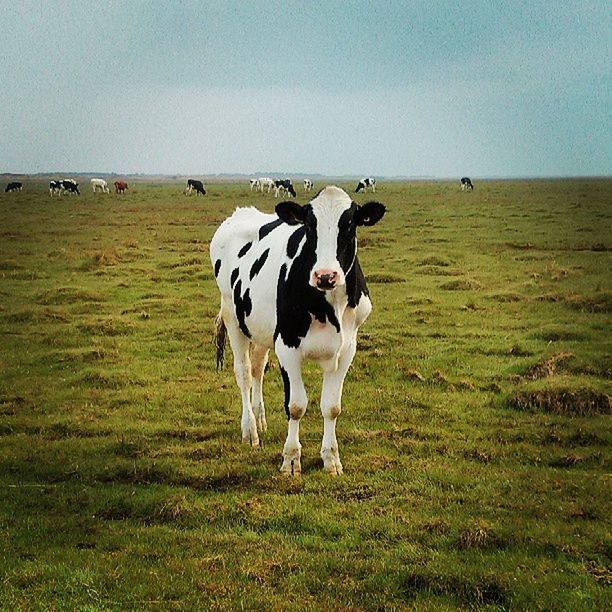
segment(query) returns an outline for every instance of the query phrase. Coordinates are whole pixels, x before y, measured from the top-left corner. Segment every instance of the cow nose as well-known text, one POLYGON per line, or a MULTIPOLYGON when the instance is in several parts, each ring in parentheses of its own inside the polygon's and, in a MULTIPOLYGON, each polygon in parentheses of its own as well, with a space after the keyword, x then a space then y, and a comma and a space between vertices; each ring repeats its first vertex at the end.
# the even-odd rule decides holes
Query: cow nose
POLYGON ((330 270, 318 270, 314 272, 314 278, 316 286, 321 289, 332 289, 335 287, 337 280, 337 272, 330 270))

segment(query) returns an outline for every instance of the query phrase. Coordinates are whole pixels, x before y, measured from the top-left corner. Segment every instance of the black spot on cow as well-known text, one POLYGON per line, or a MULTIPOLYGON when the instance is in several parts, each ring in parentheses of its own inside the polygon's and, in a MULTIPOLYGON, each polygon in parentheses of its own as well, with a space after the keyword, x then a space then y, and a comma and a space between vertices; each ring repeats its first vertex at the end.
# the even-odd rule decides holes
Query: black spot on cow
POLYGON ((275 220, 260 227, 259 232, 259 240, 261 240, 272 231, 284 223, 280 218, 275 220))
POLYGON ((354 308, 358 305, 363 294, 369 297, 369 293, 364 276, 357 257, 356 257, 352 267, 346 275, 346 288, 348 300, 348 306, 354 308))
POLYGON ((356 227, 355 214, 357 210, 357 205, 353 202, 350 208, 344 211, 340 217, 338 224, 337 254, 337 258, 340 265, 345 274, 350 270, 356 255, 356 227))
POLYGON ((289 405, 290 391, 290 381, 287 372, 281 365, 280 370, 283 383, 284 393, 284 408, 288 419, 290 419, 289 405))
POLYGON ((289 237, 287 245, 287 256, 292 259, 296 254, 300 244, 306 232, 305 226, 301 226, 289 237))
POLYGON ((250 298, 250 290, 247 288, 243 296, 241 295, 242 285, 242 281, 238 280, 234 288, 234 292, 233 299, 237 318, 239 326, 244 335, 250 338, 251 334, 246 324, 246 317, 249 316, 252 310, 252 302, 250 298))
POLYGON ((251 268, 249 277, 251 281, 259 272, 263 266, 267 258, 269 253, 269 249, 266 249, 260 256, 260 257, 256 259, 251 268))
POLYGON ((214 274, 217 278, 221 267, 221 263, 222 263, 220 259, 217 259, 214 265, 214 274))
POLYGON ((242 247, 238 253, 238 258, 240 258, 244 256, 252 246, 252 242, 248 242, 242 247))
POLYGON ((237 268, 236 268, 231 272, 230 279, 230 286, 233 288, 236 281, 238 277, 239 273, 239 269, 237 268))

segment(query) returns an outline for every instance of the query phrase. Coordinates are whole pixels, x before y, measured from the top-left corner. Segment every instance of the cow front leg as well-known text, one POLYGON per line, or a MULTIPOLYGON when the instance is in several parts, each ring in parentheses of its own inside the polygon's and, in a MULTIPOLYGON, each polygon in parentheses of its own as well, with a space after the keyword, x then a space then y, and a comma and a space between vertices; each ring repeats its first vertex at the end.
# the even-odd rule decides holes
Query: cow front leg
POLYGON ((227 330, 233 354, 235 378, 241 393, 242 405, 241 430, 242 442, 248 443, 252 446, 259 446, 259 441, 256 420, 251 403, 251 398, 252 376, 250 354, 250 341, 242 332, 233 317, 228 317, 229 320, 225 320, 227 330))
POLYGON ((253 345, 251 354, 252 374, 253 381, 252 386, 252 407, 256 418, 257 426, 259 431, 267 431, 267 426, 263 396, 263 380, 266 366, 268 359, 268 349, 259 345, 253 345))
POLYGON ((281 468, 282 473, 298 477, 301 473, 301 444, 299 438, 299 430, 300 420, 306 412, 307 404, 307 397, 301 374, 301 359, 295 349, 282 350, 277 345, 276 350, 284 386, 285 408, 288 419, 288 432, 283 451, 283 462, 281 468))
POLYGON ((336 421, 341 411, 341 401, 344 379, 356 352, 356 337, 340 355, 337 370, 324 372, 321 396, 321 411, 324 421, 323 437, 320 454, 323 461, 323 470, 332 475, 343 475, 343 467, 340 460, 338 444, 336 436, 336 421))

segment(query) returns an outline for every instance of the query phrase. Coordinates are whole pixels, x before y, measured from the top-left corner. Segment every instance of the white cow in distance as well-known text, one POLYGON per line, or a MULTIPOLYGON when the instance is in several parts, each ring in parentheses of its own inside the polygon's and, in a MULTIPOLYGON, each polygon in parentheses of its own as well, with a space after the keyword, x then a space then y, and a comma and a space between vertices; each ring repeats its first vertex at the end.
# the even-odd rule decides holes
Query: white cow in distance
POLYGON ((268 194, 274 187, 275 189, 275 182, 272 178, 266 177, 261 177, 258 179, 259 183, 259 190, 263 192, 265 189, 268 194))
POLYGON ((93 192, 95 193, 99 191, 103 193, 109 193, 108 185, 106 180, 98 178, 92 178, 90 182, 92 187, 93 192))

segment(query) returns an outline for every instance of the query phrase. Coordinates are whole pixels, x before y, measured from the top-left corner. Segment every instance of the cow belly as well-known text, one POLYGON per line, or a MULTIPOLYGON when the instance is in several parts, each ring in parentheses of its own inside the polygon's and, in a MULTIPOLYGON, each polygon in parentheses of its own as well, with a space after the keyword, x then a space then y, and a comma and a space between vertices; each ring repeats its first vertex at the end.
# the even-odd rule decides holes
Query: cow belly
POLYGON ((274 346, 274 328, 269 323, 269 321, 264 321, 255 317, 247 316, 245 321, 251 335, 250 339, 257 345, 268 347, 271 350, 274 346))

